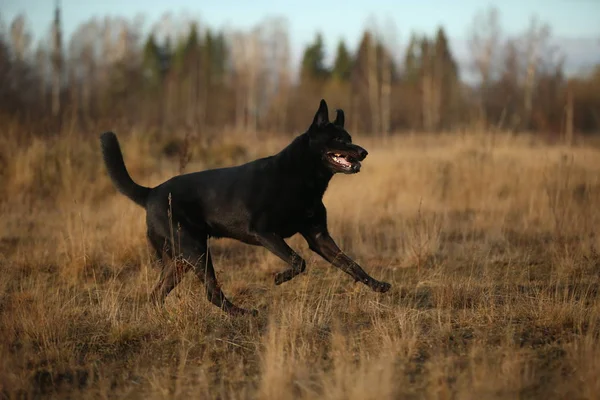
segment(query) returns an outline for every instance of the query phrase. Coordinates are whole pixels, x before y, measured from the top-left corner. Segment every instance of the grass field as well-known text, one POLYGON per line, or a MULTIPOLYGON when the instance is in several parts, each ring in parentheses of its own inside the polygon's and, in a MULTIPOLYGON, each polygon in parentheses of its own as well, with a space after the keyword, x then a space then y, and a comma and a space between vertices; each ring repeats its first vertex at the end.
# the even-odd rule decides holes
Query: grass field
MULTIPOLYGON (((392 283, 389 293, 376 294, 310 252, 304 242, 295 236, 289 242, 308 261, 307 273, 281 286, 273 285, 273 275, 285 265, 266 250, 224 240, 212 241, 215 268, 226 295, 238 306, 259 309, 259 317, 229 317, 207 302, 201 283, 190 273, 168 298, 163 309, 153 308, 146 299, 158 276, 145 240, 144 211, 113 190, 101 163, 97 136, 85 141, 66 134, 18 147, 10 134, 0 145, 1 220, 0 227, 0 394, 8 398, 248 399, 385 399, 389 398, 482 399, 597 399, 600 392, 600 235, 600 148, 547 146, 529 137, 496 136, 493 144, 487 134, 400 136, 383 143, 352 136, 370 151, 358 176, 335 176, 325 196, 331 232, 337 243, 375 278, 392 283)), ((118 132, 128 168, 137 183, 155 185, 179 171, 177 157, 167 156, 175 145, 135 132, 118 132)), ((286 144, 286 139, 270 140, 251 148, 249 140, 214 143, 215 156, 199 145, 191 147, 192 158, 185 171, 247 160, 275 152, 286 144)))

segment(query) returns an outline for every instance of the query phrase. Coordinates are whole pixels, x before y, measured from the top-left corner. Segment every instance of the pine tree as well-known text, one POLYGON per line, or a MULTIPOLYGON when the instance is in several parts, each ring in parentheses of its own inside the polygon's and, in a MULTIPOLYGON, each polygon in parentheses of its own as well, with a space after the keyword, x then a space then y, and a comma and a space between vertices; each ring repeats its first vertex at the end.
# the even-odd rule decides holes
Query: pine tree
POLYGON ((159 46, 158 51, 160 56, 161 64, 161 71, 163 72, 163 76, 168 74, 172 68, 174 53, 173 45, 170 36, 167 36, 162 46, 159 46))
POLYGON ((301 74, 302 80, 319 80, 328 78, 329 72, 324 64, 324 45, 322 35, 317 33, 314 43, 308 46, 305 51, 303 56, 301 68, 301 74))
POLYGON ((186 46, 186 50, 189 52, 192 51, 196 51, 199 45, 199 40, 198 25, 195 21, 191 25, 189 34, 188 35, 186 46))
POLYGON ((431 131, 437 127, 438 119, 438 111, 436 99, 436 94, 434 82, 434 62, 433 64, 434 54, 430 40, 426 37, 422 37, 419 44, 420 50, 420 58, 419 62, 420 68, 420 81, 421 89, 422 111, 422 118, 423 128, 427 131, 431 131))
POLYGON ((197 24, 192 22, 187 38, 179 43, 178 48, 175 54, 175 61, 177 69, 183 74, 182 79, 186 80, 196 77, 200 68, 200 57, 201 50, 197 24))
POLYGON ((207 83, 211 81, 213 76, 215 52, 215 43, 213 38, 213 34, 210 29, 207 29, 204 39, 202 49, 202 57, 203 63, 204 77, 207 83))
POLYGON ((215 83, 221 83, 224 77, 226 71, 227 55, 227 50, 226 41, 223 33, 220 32, 212 38, 212 48, 211 52, 212 68, 212 78, 215 83))
POLYGON ((352 57, 345 44, 341 39, 338 45, 332 73, 333 78, 339 81, 345 82, 349 80, 351 75, 352 67, 353 62, 352 57))
POLYGON ((172 64, 174 69, 178 74, 182 72, 184 68, 187 51, 186 40, 179 40, 176 45, 172 60, 173 64, 172 64))
POLYGON ((459 89, 459 78, 457 65, 451 53, 446 35, 442 27, 440 27, 437 32, 435 42, 435 48, 433 56, 434 82, 436 96, 436 100, 439 110, 439 116, 438 127, 446 128, 454 123, 455 117, 457 113, 459 89))
POLYGON ((157 87, 162 78, 162 74, 161 55, 153 34, 150 34, 144 46, 143 53, 143 72, 151 88, 152 87, 157 87))
POLYGON ((420 40, 414 32, 411 36, 409 44, 406 51, 404 62, 405 66, 405 70, 404 75, 406 81, 410 83, 416 83, 418 80, 421 67, 420 58, 420 50, 419 48, 420 40))

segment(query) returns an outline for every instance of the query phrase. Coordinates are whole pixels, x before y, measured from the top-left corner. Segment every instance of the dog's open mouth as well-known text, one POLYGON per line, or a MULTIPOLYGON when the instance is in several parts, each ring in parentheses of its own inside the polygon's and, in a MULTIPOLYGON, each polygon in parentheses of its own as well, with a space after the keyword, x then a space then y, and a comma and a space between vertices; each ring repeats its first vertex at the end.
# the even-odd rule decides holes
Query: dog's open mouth
POLYGON ((345 171, 356 172, 360 171, 361 164, 359 160, 350 155, 339 152, 328 152, 327 155, 328 160, 333 166, 345 171))

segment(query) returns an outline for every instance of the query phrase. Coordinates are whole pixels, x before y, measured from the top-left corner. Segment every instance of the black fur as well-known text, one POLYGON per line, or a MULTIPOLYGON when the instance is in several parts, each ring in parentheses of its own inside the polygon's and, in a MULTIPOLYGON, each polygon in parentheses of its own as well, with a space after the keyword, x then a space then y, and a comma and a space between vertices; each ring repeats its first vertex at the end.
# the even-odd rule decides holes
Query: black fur
POLYGON ((210 237, 224 237, 236 239, 248 244, 264 246, 288 264, 287 269, 275 275, 275 284, 279 285, 291 279, 305 270, 305 261, 283 240, 300 232, 312 250, 334 265, 377 292, 387 292, 391 285, 373 279, 355 262, 342 252, 328 233, 326 211, 322 198, 330 180, 335 173, 357 173, 368 151, 352 143, 350 135, 344 128, 344 113, 339 109, 333 123, 329 122, 327 103, 323 99, 309 129, 277 154, 233 167, 213 169, 176 176, 153 188, 144 187, 133 182, 126 169, 116 135, 110 131, 101 135, 102 151, 109 175, 118 190, 146 210, 147 236, 158 257, 162 259, 165 255, 175 259, 175 263, 164 263, 159 281, 152 294, 154 301, 162 302, 181 279, 183 273, 191 268, 204 283, 209 300, 229 313, 243 313, 248 312, 234 305, 225 297, 216 279, 207 241, 210 237))
POLYGON ((146 207, 146 201, 150 193, 151 189, 146 187, 141 186, 134 182, 130 176, 125 166, 123 158, 118 141, 115 134, 111 132, 106 132, 101 138, 102 152, 109 176, 118 191, 126 196, 142 207, 146 207))

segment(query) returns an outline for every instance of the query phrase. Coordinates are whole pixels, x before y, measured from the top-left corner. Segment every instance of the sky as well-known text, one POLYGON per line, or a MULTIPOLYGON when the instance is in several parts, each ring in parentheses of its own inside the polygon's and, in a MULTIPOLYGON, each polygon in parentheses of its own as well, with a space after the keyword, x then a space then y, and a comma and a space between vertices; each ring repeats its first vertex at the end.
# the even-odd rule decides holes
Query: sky
MULTIPOLYGON (((344 38, 351 48, 356 47, 369 18, 373 17, 383 25, 387 19, 394 22, 399 44, 406 43, 411 32, 433 34, 440 24, 445 29, 456 57, 460 60, 468 57, 467 36, 474 14, 492 4, 500 11, 501 26, 506 34, 517 34, 525 30, 532 15, 536 15, 551 26, 553 36, 567 55, 567 69, 576 69, 600 61, 600 0, 505 0, 493 2, 482 0, 369 0, 365 1, 351 0, 288 0, 223 0, 203 1, 181 0, 146 0, 137 2, 118 0, 59 0, 61 4, 65 35, 69 36, 79 24, 95 16, 113 15, 133 18, 137 15, 143 15, 148 27, 168 11, 176 17, 184 15, 198 20, 202 25, 217 28, 225 26, 247 29, 261 22, 264 18, 279 16, 286 17, 295 60, 299 59, 304 46, 313 40, 316 32, 320 31, 324 37, 330 59, 338 41, 344 38)), ((6 24, 19 13, 25 13, 29 28, 38 38, 48 31, 51 22, 55 0, 0 0, 0 19, 6 24)))

